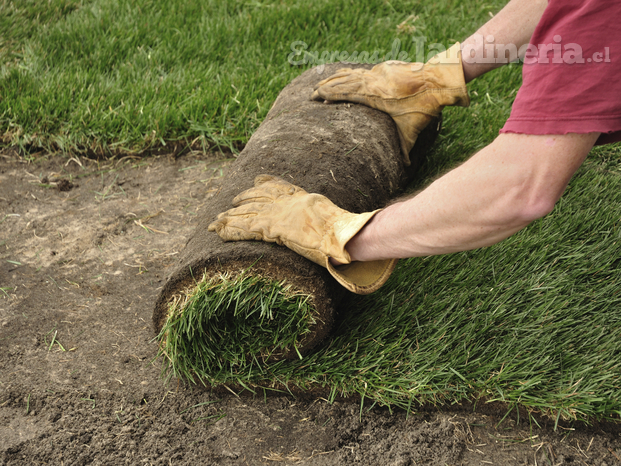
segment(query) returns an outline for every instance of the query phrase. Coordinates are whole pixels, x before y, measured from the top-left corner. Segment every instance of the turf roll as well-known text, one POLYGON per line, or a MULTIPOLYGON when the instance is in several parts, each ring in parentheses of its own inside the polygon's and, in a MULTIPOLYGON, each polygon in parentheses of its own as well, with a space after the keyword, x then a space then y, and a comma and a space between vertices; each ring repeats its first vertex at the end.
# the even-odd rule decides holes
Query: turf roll
POLYGON ((439 122, 433 122, 421 135, 410 156, 412 163, 408 168, 403 165, 396 128, 388 115, 365 106, 347 103, 327 104, 310 100, 314 85, 344 65, 333 64, 306 71, 282 90, 267 116, 223 178, 222 187, 199 215, 199 224, 180 255, 179 262, 160 293, 153 314, 153 323, 165 364, 171 374, 208 384, 211 373, 224 370, 243 371, 250 365, 302 357, 318 345, 330 332, 339 301, 348 293, 320 266, 281 246, 257 241, 223 242, 218 235, 206 229, 218 214, 231 208, 231 202, 236 195, 252 186, 256 175, 265 174, 278 176, 310 192, 322 194, 344 209, 358 213, 372 211, 385 205, 399 193, 410 180, 425 152, 437 135, 439 122))

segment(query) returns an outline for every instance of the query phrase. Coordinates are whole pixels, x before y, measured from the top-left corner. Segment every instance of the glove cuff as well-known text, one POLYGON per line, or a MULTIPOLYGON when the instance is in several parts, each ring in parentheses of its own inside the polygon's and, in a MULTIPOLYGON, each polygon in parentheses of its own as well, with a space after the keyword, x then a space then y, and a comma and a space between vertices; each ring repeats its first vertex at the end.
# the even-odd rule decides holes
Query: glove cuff
POLYGON ((462 59, 461 46, 459 42, 443 52, 439 53, 430 59, 423 67, 425 81, 430 84, 435 84, 429 87, 436 88, 434 94, 441 106, 454 105, 468 107, 470 103, 463 70, 462 59))
POLYGON ((388 279, 392 273, 399 259, 390 259, 388 260, 383 260, 363 262, 355 262, 335 267, 327 259, 326 267, 330 274, 343 286, 347 289, 357 294, 365 295, 373 292, 380 288, 388 279))
POLYGON ((345 249, 346 243, 359 232, 380 209, 375 211, 361 214, 354 214, 347 212, 338 218, 331 227, 329 233, 324 238, 324 246, 329 246, 322 250, 327 252, 325 259, 325 266, 331 275, 343 286, 350 291, 359 294, 369 294, 380 288, 389 278, 397 263, 397 259, 362 262, 351 262, 351 257, 345 249), (330 263, 330 256, 344 264, 336 267, 330 263))
POLYGON ((342 264, 348 264, 352 261, 349 253, 345 250, 345 246, 369 221, 379 210, 357 214, 344 211, 334 219, 334 223, 326 225, 326 232, 322 240, 321 249, 328 258, 333 258, 342 264))

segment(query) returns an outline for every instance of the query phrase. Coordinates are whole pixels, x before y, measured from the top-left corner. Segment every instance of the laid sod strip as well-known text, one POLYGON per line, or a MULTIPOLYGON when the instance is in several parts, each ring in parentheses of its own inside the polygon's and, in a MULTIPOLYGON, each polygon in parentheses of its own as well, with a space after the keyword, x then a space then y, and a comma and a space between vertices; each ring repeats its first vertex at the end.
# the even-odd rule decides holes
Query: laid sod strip
POLYGON ((587 419, 616 418, 621 414, 621 153, 618 146, 596 149, 576 176, 553 213, 505 241, 490 248, 444 256, 402 261, 393 276, 380 292, 366 297, 352 296, 342 309, 334 335, 322 348, 300 360, 263 365, 247 365, 247 371, 230 373, 213 366, 209 384, 228 384, 261 392, 260 387, 286 383, 291 390, 324 389, 329 397, 361 395, 369 406, 374 403, 414 410, 421 403, 447 404, 483 397, 485 401, 498 400, 548 414, 555 419, 587 419))
POLYGON ((221 274, 211 277, 204 275, 200 281, 173 299, 169 305, 169 315, 158 337, 164 363, 163 370, 171 375, 188 379, 194 382, 213 383, 218 380, 220 374, 233 377, 249 372, 277 356, 295 351, 301 359, 298 349, 304 338, 316 324, 318 315, 314 308, 311 297, 293 289, 292 285, 243 272, 237 275, 221 274))
MULTIPOLYGON (((84 152, 99 155, 141 151, 190 144, 197 148, 236 148, 245 143, 263 120, 279 92, 293 78, 316 64, 351 59, 358 62, 377 63, 393 52, 395 40, 399 41, 397 57, 403 51, 408 61, 424 60, 435 51, 431 44, 440 43, 446 47, 472 33, 504 5, 505 0, 471 0, 458 5, 448 0, 434 2, 321 0, 309 3, 297 0, 274 1, 202 0, 0 0, 0 143, 32 153, 39 148, 84 152)), ((500 104, 496 86, 487 90, 494 78, 484 78, 472 84, 473 101, 492 107, 500 104)), ((513 82, 504 82, 501 89, 514 90, 513 82)), ((482 128, 487 117, 479 113, 482 128)))

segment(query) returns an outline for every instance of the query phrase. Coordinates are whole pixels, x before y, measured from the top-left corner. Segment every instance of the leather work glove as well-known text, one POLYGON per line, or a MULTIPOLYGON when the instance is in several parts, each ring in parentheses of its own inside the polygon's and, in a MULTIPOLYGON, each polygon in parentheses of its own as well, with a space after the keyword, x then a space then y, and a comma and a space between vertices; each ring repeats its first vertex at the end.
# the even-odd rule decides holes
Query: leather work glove
POLYGON ((281 179, 270 175, 260 175, 255 178, 255 187, 242 192, 233 199, 234 208, 218 215, 217 219, 209 225, 208 230, 217 232, 224 241, 249 240, 261 240, 284 245, 304 257, 326 268, 339 283, 352 292, 360 294, 368 294, 375 291, 387 281, 396 264, 396 259, 362 262, 353 262, 345 248, 346 243, 357 234, 378 211, 360 214, 353 214, 338 207, 323 195, 312 194, 281 179), (345 265, 335 267, 330 262, 330 257, 345 265))
POLYGON ((419 134, 432 120, 440 114, 444 106, 455 105, 467 107, 470 103, 462 67, 460 44, 456 43, 449 49, 436 55, 425 64, 390 61, 376 65, 370 70, 345 68, 317 84, 311 98, 315 100, 348 101, 363 104, 389 114, 397 125, 404 165, 410 166, 409 154, 419 134))

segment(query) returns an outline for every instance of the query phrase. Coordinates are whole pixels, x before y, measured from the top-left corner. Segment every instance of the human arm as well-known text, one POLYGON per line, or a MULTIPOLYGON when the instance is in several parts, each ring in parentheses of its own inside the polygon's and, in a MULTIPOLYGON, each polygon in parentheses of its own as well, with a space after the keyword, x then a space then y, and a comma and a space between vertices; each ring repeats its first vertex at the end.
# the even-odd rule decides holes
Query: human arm
POLYGON ((547 0, 512 0, 499 12, 473 34, 461 43, 463 68, 466 83, 485 73, 517 59, 519 50, 523 45, 528 44, 537 25, 547 5, 547 0))
POLYGON ((443 254, 488 246, 504 239, 551 211, 575 171, 581 164, 600 133, 556 135, 528 135, 505 133, 463 164, 438 179, 418 195, 378 211, 354 214, 339 208, 322 195, 309 193, 283 180, 267 175, 257 177, 254 188, 244 191, 233 200, 234 208, 219 215, 209 227, 209 231, 216 231, 224 241, 259 240, 277 242, 325 267, 344 286, 352 291, 363 294, 375 291, 388 279, 398 258, 443 254))
POLYGON ((255 177, 254 187, 246 190, 236 196, 232 201, 234 208, 222 213, 209 225, 208 230, 216 232, 224 241, 255 240, 273 242, 287 247, 302 256, 328 269, 329 273, 344 287, 358 294, 367 294, 376 290, 386 282, 395 267, 397 260, 391 259, 376 261, 352 262, 344 246, 378 211, 357 214, 349 212, 337 206, 324 196, 308 192, 280 178, 266 174, 255 177), (336 268, 331 261, 346 265, 336 268))
POLYGON ((425 64, 391 61, 378 64, 370 70, 345 68, 318 83, 311 97, 316 100, 333 101, 348 101, 363 104, 389 114, 396 123, 405 166, 410 164, 409 153, 416 141, 418 134, 448 105, 469 106, 466 83, 490 70, 516 59, 521 47, 529 41, 547 5, 547 0, 511 0, 501 11, 461 44, 457 44, 433 57, 425 64))
POLYGON ((549 213, 564 191, 571 177, 583 161, 600 133, 555 135, 530 135, 502 133, 494 142, 477 153, 464 163, 438 179, 417 195, 406 200, 389 206, 378 213, 345 246, 353 262, 393 258, 416 257, 449 253, 489 246, 507 238, 533 221, 549 213))

